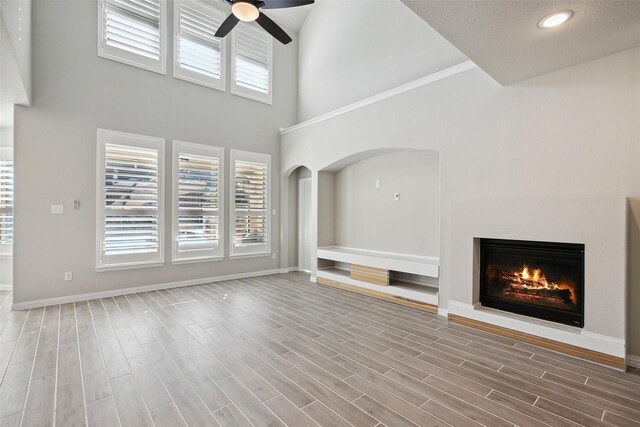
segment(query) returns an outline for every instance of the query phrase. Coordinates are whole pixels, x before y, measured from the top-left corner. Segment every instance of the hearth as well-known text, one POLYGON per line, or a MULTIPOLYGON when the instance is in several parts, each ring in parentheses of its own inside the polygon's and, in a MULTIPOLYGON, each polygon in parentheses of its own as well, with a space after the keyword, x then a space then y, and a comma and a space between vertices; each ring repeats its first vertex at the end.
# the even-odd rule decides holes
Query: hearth
POLYGON ((584 326, 584 244, 576 244, 490 239, 480 239, 480 302, 484 306, 580 327, 584 326))

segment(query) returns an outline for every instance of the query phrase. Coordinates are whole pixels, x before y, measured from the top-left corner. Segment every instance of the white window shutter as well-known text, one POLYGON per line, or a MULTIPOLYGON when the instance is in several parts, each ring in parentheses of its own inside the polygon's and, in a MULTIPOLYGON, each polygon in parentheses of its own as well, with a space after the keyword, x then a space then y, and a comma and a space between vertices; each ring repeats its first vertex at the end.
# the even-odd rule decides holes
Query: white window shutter
POLYGON ((174 40, 174 76, 178 78, 218 89, 224 90, 225 59, 224 40, 213 36, 226 17, 223 12, 193 0, 177 0, 174 7, 174 25, 176 29, 176 36, 174 40))
POLYGON ((232 247, 232 255, 269 254, 271 249, 270 193, 270 155, 243 152, 233 150, 232 154, 233 204, 233 216, 231 225, 233 234, 232 247))
POLYGON ((223 256, 223 222, 222 218, 223 206, 223 169, 224 149, 179 141, 174 141, 173 156, 174 184, 173 191, 174 197, 173 239, 174 243, 173 262, 219 259, 223 256))
POLYGON ((99 44, 99 55, 104 57, 165 74, 165 48, 166 32, 165 17, 166 5, 165 0, 99 0, 100 25, 99 44))
POLYGON ((13 196, 14 192, 13 188, 14 176, 14 165, 12 159, 6 159, 2 158, 0 161, 0 245, 11 245, 13 242, 13 207, 14 201, 13 196))
POLYGON ((131 264, 143 264, 162 261, 162 206, 163 192, 162 171, 163 143, 161 139, 100 130, 99 135, 100 151, 100 170, 98 209, 100 225, 98 267, 125 266, 131 264))
POLYGON ((272 59, 273 39, 269 34, 245 24, 240 24, 232 31, 233 63, 232 70, 233 70, 232 93, 271 104, 272 100, 272 59))

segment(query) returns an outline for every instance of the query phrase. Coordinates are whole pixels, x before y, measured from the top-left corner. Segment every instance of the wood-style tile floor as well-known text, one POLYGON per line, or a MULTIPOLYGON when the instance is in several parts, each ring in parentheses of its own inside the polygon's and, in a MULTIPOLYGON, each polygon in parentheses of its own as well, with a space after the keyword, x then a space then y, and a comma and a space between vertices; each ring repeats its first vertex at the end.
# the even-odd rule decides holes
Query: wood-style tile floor
POLYGON ((283 426, 515 426, 640 426, 640 375, 619 372, 505 338, 451 324, 436 315, 309 282, 308 277, 295 273, 130 295, 22 311, 10 311, 10 293, 2 293, 0 349, 0 425, 117 426, 283 426))

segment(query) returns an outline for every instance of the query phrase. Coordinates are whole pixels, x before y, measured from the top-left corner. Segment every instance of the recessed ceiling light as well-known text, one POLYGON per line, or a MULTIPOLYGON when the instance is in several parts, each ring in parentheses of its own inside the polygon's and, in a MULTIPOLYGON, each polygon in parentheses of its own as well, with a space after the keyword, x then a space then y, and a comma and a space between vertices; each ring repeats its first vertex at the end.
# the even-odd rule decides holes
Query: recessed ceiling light
POLYGON ((564 11, 556 12, 549 15, 545 17, 539 22, 538 26, 542 29, 546 29, 556 27, 560 25, 565 23, 573 17, 573 11, 569 10, 564 11))

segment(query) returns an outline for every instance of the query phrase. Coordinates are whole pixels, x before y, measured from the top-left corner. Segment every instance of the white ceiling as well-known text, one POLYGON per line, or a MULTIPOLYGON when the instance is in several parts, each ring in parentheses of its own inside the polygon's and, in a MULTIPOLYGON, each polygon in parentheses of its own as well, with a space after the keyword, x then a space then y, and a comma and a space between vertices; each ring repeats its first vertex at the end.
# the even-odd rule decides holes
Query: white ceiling
POLYGON ((445 1, 401 0, 410 8, 451 43, 499 82, 506 85, 611 54, 640 45, 640 1, 636 0, 520 0, 516 1, 498 0, 467 0, 445 1), (568 9, 574 11, 574 17, 565 24, 556 28, 543 30, 538 28, 538 21, 551 13, 568 9))
POLYGON ((280 25, 296 32, 299 32, 309 13, 313 6, 313 4, 292 8, 263 10, 263 12, 273 20, 280 25))

